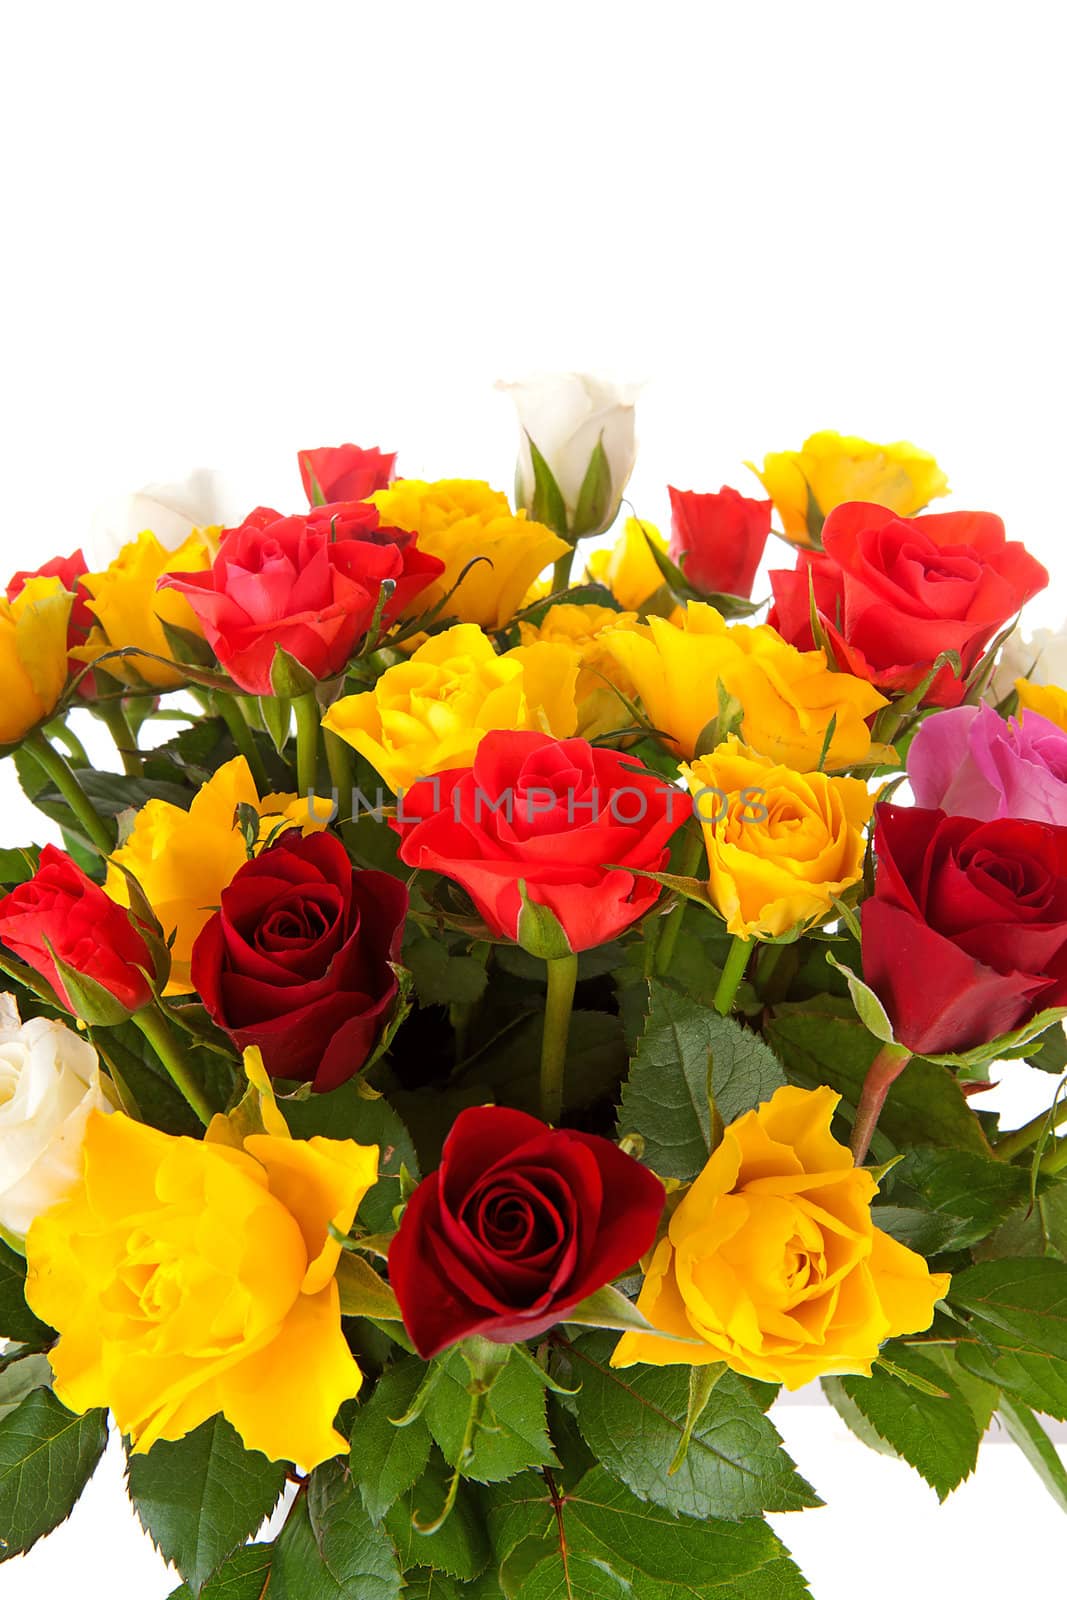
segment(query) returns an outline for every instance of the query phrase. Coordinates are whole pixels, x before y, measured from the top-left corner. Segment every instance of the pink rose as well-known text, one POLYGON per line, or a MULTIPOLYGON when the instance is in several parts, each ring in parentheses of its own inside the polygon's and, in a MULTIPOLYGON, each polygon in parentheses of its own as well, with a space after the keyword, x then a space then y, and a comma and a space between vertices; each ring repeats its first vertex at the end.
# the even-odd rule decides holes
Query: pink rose
POLYGON ((1067 826, 1067 733, 1033 711, 1005 722, 990 705, 962 706, 935 714, 925 721, 910 746, 907 767, 917 806, 984 821, 1007 817, 1067 826))

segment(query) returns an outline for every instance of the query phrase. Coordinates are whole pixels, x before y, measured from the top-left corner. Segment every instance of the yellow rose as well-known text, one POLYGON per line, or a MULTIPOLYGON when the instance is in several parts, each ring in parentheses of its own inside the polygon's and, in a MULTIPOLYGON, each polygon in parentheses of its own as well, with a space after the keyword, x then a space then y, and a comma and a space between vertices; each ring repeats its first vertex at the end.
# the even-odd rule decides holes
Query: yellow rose
POLYGON ((1020 715, 1028 710, 1035 712, 1067 732, 1067 690, 1053 685, 1040 685, 1021 677, 1014 683, 1018 695, 1020 715))
POLYGON ((861 780, 812 772, 804 775, 752 753, 733 736, 711 754, 682 767, 702 827, 709 865, 709 891, 731 934, 743 938, 778 936, 823 917, 832 909, 832 901, 862 877, 866 829, 875 801, 861 780))
POLYGON ((519 623, 521 640, 525 646, 543 642, 566 646, 576 655, 579 665, 575 695, 577 706, 577 733, 583 738, 592 739, 629 725, 632 720, 616 688, 630 700, 636 699, 636 691, 627 674, 604 644, 605 635, 620 627, 625 628, 637 620, 634 612, 617 612, 603 606, 562 603, 549 608, 539 626, 524 622, 519 623))
POLYGON ((377 1179, 378 1148, 318 1137, 305 1141, 263 1133, 245 1137, 243 1148, 162 1133, 120 1114, 92 1113, 85 1136, 82 1182, 70 1198, 35 1218, 27 1237, 27 1301, 61 1336, 49 1353, 57 1396, 75 1413, 106 1406, 140 1453, 158 1439, 178 1439, 221 1410, 248 1447, 309 1469, 349 1447, 332 1423, 340 1403, 358 1392, 362 1376, 342 1333, 336 1270, 340 1250, 329 1225, 347 1234, 361 1199, 377 1179))
POLYGON ((272 794, 260 799, 245 757, 239 756, 222 765, 194 796, 188 810, 159 799, 151 799, 137 812, 129 838, 111 856, 104 888, 117 903, 129 906, 129 887, 121 866, 131 873, 143 890, 171 945, 171 971, 165 994, 191 993, 190 960, 196 937, 219 904, 221 893, 247 858, 244 835, 235 824, 235 808, 241 803, 255 808, 261 816, 259 844, 264 844, 282 828, 300 825, 305 833, 322 829, 328 819, 308 820, 308 803, 294 794, 272 794))
POLYGON ((947 479, 932 455, 905 442, 882 445, 831 431, 821 431, 809 437, 801 450, 767 454, 762 469, 749 462, 777 509, 786 535, 799 544, 817 544, 823 521, 834 507, 852 500, 880 504, 905 517, 921 511, 931 500, 949 493, 947 479))
POLYGON ((812 1091, 789 1086, 778 1089, 769 1101, 735 1121, 671 1216, 668 1232, 653 1251, 637 1306, 652 1324, 686 1343, 637 1332, 625 1333, 612 1358, 612 1365, 724 1362, 741 1375, 794 1388, 829 1374, 868 1374, 884 1340, 929 1328, 936 1301, 948 1291, 949 1274, 930 1272, 924 1259, 874 1226, 870 1207, 878 1186, 869 1171, 854 1166, 850 1151, 833 1137, 829 1126, 840 1096, 824 1086, 812 1091))
POLYGON ((664 587, 664 578, 649 547, 649 541, 666 555, 668 545, 659 530, 649 522, 630 517, 626 520, 622 533, 611 548, 591 551, 587 559, 587 569, 590 577, 604 585, 622 606, 639 614, 657 592, 664 587))
POLYGON ((635 683, 651 724, 674 739, 681 757, 696 756, 701 737, 719 714, 719 684, 740 703, 744 713, 739 732, 746 746, 800 773, 816 769, 837 770, 875 759, 893 760, 891 751, 872 745, 865 719, 887 702, 869 683, 845 673, 828 670, 823 651, 799 652, 768 625, 727 624, 712 606, 694 602, 686 610, 684 628, 660 618, 609 633, 603 643, 635 683), (834 718, 833 731, 824 755, 823 750, 834 718))
POLYGON ((579 666, 576 653, 560 644, 535 643, 498 655, 482 630, 473 624, 459 624, 426 640, 407 661, 386 669, 372 690, 345 697, 331 705, 322 724, 362 754, 395 793, 410 787, 417 779, 471 764, 481 739, 489 730, 539 729, 559 738, 571 737, 576 730, 575 683, 579 666))
POLYGON ((405 615, 418 616, 440 601, 457 583, 465 567, 480 556, 448 603, 448 615, 490 630, 502 628, 511 620, 537 575, 567 552, 569 547, 548 528, 527 518, 525 511, 513 512, 505 495, 476 480, 443 480, 431 483, 405 479, 370 496, 379 511, 382 524, 417 532, 419 548, 445 562, 445 572, 413 601, 405 615))
MULTIPOLYGON (((204 570, 211 565, 212 553, 205 532, 193 531, 176 550, 169 551, 147 530, 125 546, 104 572, 86 575, 81 581, 91 597, 86 603, 98 620, 85 645, 72 652, 78 659, 91 663, 107 651, 131 647, 174 661, 163 627, 163 622, 203 637, 201 625, 185 597, 171 589, 157 591, 157 580, 166 573, 204 570)), ((102 669, 115 678, 134 687, 145 683, 156 689, 174 688, 186 681, 181 671, 142 656, 107 660, 102 669)))
POLYGON ((67 681, 68 625, 73 598, 58 577, 35 577, 28 580, 14 601, 8 601, 0 591, 0 680, 4 689, 0 700, 0 745, 12 744, 50 714, 58 702, 67 681))

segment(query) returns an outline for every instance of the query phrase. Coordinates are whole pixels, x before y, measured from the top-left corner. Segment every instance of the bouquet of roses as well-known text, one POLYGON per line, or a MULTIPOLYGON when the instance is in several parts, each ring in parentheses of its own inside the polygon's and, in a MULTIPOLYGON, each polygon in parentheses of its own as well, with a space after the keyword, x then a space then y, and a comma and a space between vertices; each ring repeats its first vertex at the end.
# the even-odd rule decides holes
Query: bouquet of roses
POLYGON ((919 513, 948 486, 932 456, 825 433, 763 463, 764 498, 670 490, 671 539, 635 517, 575 569, 576 548, 615 522, 635 450, 630 397, 577 379, 521 389, 517 508, 482 482, 396 479, 394 456, 348 445, 299 453, 307 510, 254 509, 239 526, 140 532, 102 572, 75 555, 14 576, 0 605, 0 742, 65 845, 0 852, 0 1368, 0 1560, 24 1551, 66 1518, 102 1454, 110 1415, 125 1444, 131 1502, 188 1595, 221 1600, 393 1600, 806 1596, 807 1586, 763 1515, 819 1505, 766 1415, 778 1391, 816 1381, 861 1440, 910 1462, 942 1498, 967 1476, 996 1415, 1067 1510, 1067 1474, 1038 1416, 1067 1417, 1067 1143, 1055 1080, 1067 1065, 1067 693, 1011 632, 1048 574, 989 512, 919 513), (1050 1074, 1049 1113, 1006 1133, 976 1101, 995 1062, 1022 1059, 1050 1074), (776 510, 783 544, 766 621, 751 595, 776 510), (124 770, 95 770, 78 736, 105 724, 124 770))

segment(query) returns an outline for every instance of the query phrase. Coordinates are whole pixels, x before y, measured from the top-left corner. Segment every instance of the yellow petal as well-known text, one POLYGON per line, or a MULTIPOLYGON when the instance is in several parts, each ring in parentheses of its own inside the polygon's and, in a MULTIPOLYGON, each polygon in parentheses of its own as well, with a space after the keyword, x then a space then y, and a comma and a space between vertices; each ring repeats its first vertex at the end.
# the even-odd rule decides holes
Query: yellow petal
POLYGON ((334 1274, 341 1246, 329 1233, 330 1224, 342 1235, 349 1233, 359 1204, 377 1179, 379 1146, 362 1146, 350 1140, 336 1140, 319 1137, 301 1141, 265 1134, 246 1137, 244 1150, 266 1169, 271 1192, 295 1218, 304 1235, 309 1264, 301 1291, 307 1295, 319 1292, 334 1274))

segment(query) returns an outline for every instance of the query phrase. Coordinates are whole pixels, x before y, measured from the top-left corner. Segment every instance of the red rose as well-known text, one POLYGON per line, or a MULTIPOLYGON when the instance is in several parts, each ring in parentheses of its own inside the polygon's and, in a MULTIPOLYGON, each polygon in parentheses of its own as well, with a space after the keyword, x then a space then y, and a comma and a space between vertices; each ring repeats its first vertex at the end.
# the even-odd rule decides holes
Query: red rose
POLYGON ((898 1040, 919 1055, 961 1052, 989 1041, 1022 1025, 1042 1009, 1067 1004, 1067 827, 1007 819, 982 822, 933 810, 884 804, 877 807, 875 841, 877 868, 874 894, 862 908, 862 959, 865 979, 882 1000, 898 1040))
POLYGON ((56 968, 52 953, 76 972, 100 985, 131 1013, 140 1009, 152 1000, 152 987, 147 975, 155 967, 147 945, 125 909, 109 898, 64 852, 49 844, 43 849, 36 874, 0 900, 0 941, 48 981, 68 1009, 77 1014, 56 968))
MULTIPOLYGON (((1002 519, 989 513, 959 512, 901 518, 880 506, 856 501, 835 508, 823 526, 823 553, 801 551, 796 569, 770 573, 775 602, 767 621, 800 650, 813 648, 809 603, 809 582, 813 588, 820 625, 839 667, 884 689, 902 693, 917 686, 942 650, 955 650, 961 657, 963 676, 971 672, 994 637, 1026 601, 1048 584, 1048 573, 1019 542, 1006 541, 1002 519)), ((927 692, 926 704, 957 705, 965 693, 963 682, 946 666, 927 692)))
POLYGON ((389 1251, 389 1275, 410 1337, 424 1360, 466 1336, 478 1335, 502 1344, 531 1339, 564 1318, 579 1302, 631 1267, 652 1244, 664 1203, 663 1185, 652 1173, 605 1138, 566 1130, 554 1130, 528 1114, 496 1106, 461 1110, 444 1145, 440 1167, 415 1188, 389 1251))
POLYGON ((419 782, 403 795, 394 825, 401 836, 400 857, 410 865, 438 872, 462 885, 496 935, 515 940, 521 906, 520 880, 525 882, 528 897, 554 912, 575 952, 610 941, 648 911, 661 891, 658 884, 627 869, 661 871, 667 860, 669 838, 685 819, 687 797, 633 759, 575 738, 560 741, 539 733, 496 731, 484 736, 471 769, 453 770, 419 782))
MULTIPOLYGON (((55 557, 33 570, 20 570, 13 575, 6 589, 7 600, 14 601, 29 579, 37 577, 58 577, 65 587, 74 597, 68 624, 68 648, 73 649, 84 644, 96 620, 87 603, 89 597, 79 581, 89 571, 83 552, 79 549, 67 557, 55 557)), ((85 662, 72 658, 67 665, 71 678, 76 678, 85 671, 85 662)), ((79 686, 84 695, 92 690, 92 674, 86 674, 79 686)))
POLYGON ((394 477, 396 453, 386 454, 376 448, 362 449, 350 443, 341 446, 299 451, 298 458, 302 481, 309 503, 363 500, 376 491, 387 487, 394 477))
POLYGON ((719 493, 699 493, 668 488, 672 510, 672 527, 669 553, 694 589, 706 594, 719 593, 750 597, 756 573, 770 531, 772 501, 747 498, 734 489, 724 486, 719 493))
POLYGON ((318 508, 308 516, 282 517, 270 508, 257 508, 240 527, 224 535, 217 558, 209 571, 165 575, 159 586, 175 588, 188 598, 221 665, 247 694, 271 694, 271 672, 278 644, 318 680, 340 674, 371 624, 383 580, 392 580, 397 586, 382 615, 385 626, 444 568, 441 562, 418 551, 413 535, 378 527, 374 509, 341 504, 318 508))
POLYGON ((318 1092, 333 1089, 357 1073, 369 1057, 394 1004, 399 984, 389 962, 397 961, 409 898, 403 884, 383 871, 355 871, 339 838, 324 832, 306 836, 290 831, 239 869, 221 896, 220 907, 197 936, 191 958, 191 980, 213 1020, 241 1050, 258 1045, 271 1075, 310 1081, 318 1092))

